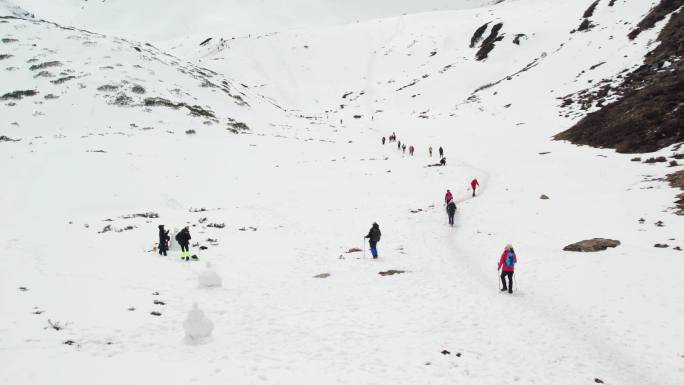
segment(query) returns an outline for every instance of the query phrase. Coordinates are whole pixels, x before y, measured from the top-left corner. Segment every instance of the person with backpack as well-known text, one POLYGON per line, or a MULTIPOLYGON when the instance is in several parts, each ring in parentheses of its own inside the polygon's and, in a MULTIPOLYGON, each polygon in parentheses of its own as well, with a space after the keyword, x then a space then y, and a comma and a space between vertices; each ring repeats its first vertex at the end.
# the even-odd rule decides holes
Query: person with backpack
POLYGON ((433 151, 431 145, 429 148, 429 156, 432 157, 432 153, 433 151))
POLYGON ((450 225, 453 227, 454 223, 454 219, 455 213, 457 209, 456 205, 453 199, 452 199, 448 201, 446 208, 450 225))
POLYGON ((445 204, 448 204, 449 201, 453 200, 453 196, 450 190, 448 188, 444 198, 445 204))
POLYGON ((472 197, 475 197, 476 193, 476 188, 479 187, 479 183, 477 179, 475 177, 471 182, 472 193, 472 197))
POLYGON ((440 158, 442 158, 444 154, 444 151, 442 147, 440 145, 439 150, 438 148, 440 158))
POLYGON ((178 242, 181 248, 181 259, 188 261, 190 260, 189 245, 189 241, 191 240, 191 236, 189 232, 189 226, 185 226, 175 237, 176 241, 178 242))
POLYGON ((397 147, 399 151, 401 148, 401 141, 397 141, 397 147))
POLYGON ((501 256, 499 261, 497 270, 501 270, 501 274, 500 276, 502 284, 501 291, 507 291, 512 294, 513 290, 513 282, 514 266, 517 262, 517 258, 514 250, 511 244, 507 244, 501 256), (506 277, 508 280, 508 284, 507 286, 506 277))
POLYGON ((383 135, 382 140, 382 145, 385 145, 386 139, 383 135))
POLYGON ((167 256, 167 252, 169 248, 168 241, 169 243, 170 238, 169 234, 169 230, 165 230, 164 225, 160 225, 158 226, 159 232, 159 238, 158 249, 159 255, 167 256))
POLYGON ((405 153, 406 151, 406 144, 403 144, 402 147, 402 153, 405 153))
POLYGON ((369 239, 369 244, 371 253, 374 259, 378 259, 377 244, 380 240, 381 236, 381 232, 378 225, 375 221, 368 233, 364 238, 369 239))

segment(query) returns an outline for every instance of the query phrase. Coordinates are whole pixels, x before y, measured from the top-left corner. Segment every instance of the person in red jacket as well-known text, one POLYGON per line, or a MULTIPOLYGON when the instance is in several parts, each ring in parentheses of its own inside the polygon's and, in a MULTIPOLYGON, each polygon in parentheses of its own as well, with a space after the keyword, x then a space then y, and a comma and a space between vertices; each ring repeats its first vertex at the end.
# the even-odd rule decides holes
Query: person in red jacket
POLYGON ((449 201, 453 200, 453 196, 449 189, 448 189, 445 196, 445 203, 446 205, 449 201))
POLYGON ((471 183, 472 192, 472 196, 475 197, 476 192, 476 188, 479 187, 479 183, 477 179, 475 178, 471 181, 470 185, 471 183))
POLYGON ((511 244, 507 244, 501 256, 499 261, 497 270, 501 270, 501 274, 500 276, 502 284, 502 288, 501 291, 506 291, 507 289, 509 293, 512 293, 513 287, 513 282, 514 266, 517 262, 517 258, 514 250, 511 244), (506 277, 508 278, 508 284, 507 286, 506 277))

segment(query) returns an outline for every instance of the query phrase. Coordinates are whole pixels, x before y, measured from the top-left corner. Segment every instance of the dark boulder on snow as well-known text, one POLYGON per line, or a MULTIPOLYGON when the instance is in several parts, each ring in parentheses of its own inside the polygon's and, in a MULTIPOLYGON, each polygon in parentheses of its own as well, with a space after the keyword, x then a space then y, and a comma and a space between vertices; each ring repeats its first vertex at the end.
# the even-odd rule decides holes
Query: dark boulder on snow
POLYGON ((392 269, 387 271, 381 272, 378 273, 382 276, 384 276, 398 274, 402 274, 406 272, 402 270, 394 270, 392 269))
POLYGON ((593 252, 606 250, 608 248, 612 248, 616 247, 622 243, 617 240, 606 239, 602 238, 592 238, 594 239, 585 240, 568 245, 562 249, 565 251, 584 252, 593 252))
POLYGON ((541 198, 539 199, 546 200, 550 199, 547 195, 543 194, 539 197, 541 198))

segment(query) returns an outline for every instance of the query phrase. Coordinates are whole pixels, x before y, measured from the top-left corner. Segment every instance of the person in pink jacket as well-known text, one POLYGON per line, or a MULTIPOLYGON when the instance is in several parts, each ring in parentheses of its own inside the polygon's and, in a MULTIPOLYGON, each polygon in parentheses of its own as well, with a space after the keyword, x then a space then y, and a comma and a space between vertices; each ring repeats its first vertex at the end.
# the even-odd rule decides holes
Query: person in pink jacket
POLYGON ((449 189, 448 189, 445 195, 445 203, 446 205, 449 201, 453 200, 453 196, 449 189))
POLYGON ((479 183, 477 179, 475 177, 471 182, 472 196, 475 197, 476 193, 476 188, 479 187, 479 183))
POLYGON ((502 284, 502 288, 501 291, 506 291, 507 289, 510 294, 513 290, 513 282, 514 266, 517 262, 517 258, 514 250, 511 244, 507 244, 501 256, 499 261, 497 270, 501 270, 501 274, 500 276, 502 284), (508 286, 506 280, 506 276, 508 280, 508 286))

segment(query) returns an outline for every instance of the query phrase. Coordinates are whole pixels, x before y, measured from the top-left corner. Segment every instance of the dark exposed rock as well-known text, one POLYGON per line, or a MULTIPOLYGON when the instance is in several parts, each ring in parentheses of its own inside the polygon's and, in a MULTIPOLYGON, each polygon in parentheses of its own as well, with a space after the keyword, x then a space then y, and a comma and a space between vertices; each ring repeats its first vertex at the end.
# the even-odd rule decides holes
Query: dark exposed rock
POLYGON ((139 85, 136 85, 131 88, 131 92, 132 92, 136 94, 145 94, 146 92, 145 88, 139 85))
POLYGON ((539 199, 546 200, 550 199, 547 195, 543 194, 539 197, 541 198, 539 199))
POLYGON ((482 43, 479 50, 476 54, 476 60, 481 61, 487 58, 489 54, 494 48, 496 42, 500 41, 505 37, 502 35, 498 35, 503 26, 503 23, 496 23, 492 28, 489 35, 482 43))
POLYGON ((667 175, 667 179, 671 187, 675 188, 679 188, 683 192, 677 195, 677 200, 675 201, 678 210, 676 212, 677 215, 684 215, 684 170, 667 175))
POLYGON ((684 4, 684 0, 661 0, 659 4, 652 8, 648 15, 638 23, 637 27, 628 34, 629 39, 633 40, 637 38, 641 32, 653 28, 657 22, 661 21, 669 14, 681 8, 684 4))
POLYGON ((667 248, 670 246, 667 244, 656 243, 654 246, 656 248, 667 248))
POLYGON ((34 90, 15 90, 17 91, 10 92, 0 96, 0 100, 19 100, 23 98, 24 97, 29 97, 34 96, 38 94, 38 92, 34 90))
POLYGON ((526 34, 516 34, 513 40, 513 43, 517 45, 520 45, 521 39, 524 38, 525 38, 526 40, 527 36, 526 34))
POLYGON ((662 163, 667 162, 667 158, 666 158, 663 156, 659 156, 657 157, 653 157, 646 159, 643 163, 651 164, 654 163, 662 163))
POLYGON ((327 273, 320 273, 322 274, 315 275, 314 278, 327 278, 331 276, 331 274, 327 273))
POLYGON ((595 0, 586 10, 583 15, 583 18, 587 18, 592 17, 597 6, 600 1, 601 0, 595 0))
POLYGON ((0 135, 0 142, 17 142, 21 140, 19 139, 13 139, 9 137, 4 135, 0 135))
POLYGON ((120 87, 119 85, 111 84, 108 84, 100 86, 96 89, 99 91, 108 92, 112 92, 117 91, 120 87))
POLYGON ((0 54, 0 60, 3 60, 8 59, 14 56, 10 54, 0 54))
POLYGON ((40 64, 30 66, 29 69, 32 71, 43 69, 51 67, 61 66, 62 64, 61 62, 57 61, 51 61, 47 62, 44 62, 40 64))
POLYGON ((46 70, 45 70, 38 72, 35 76, 34 74, 34 78, 42 77, 51 78, 49 77, 54 77, 54 75, 48 71, 46 70))
POLYGON ((567 246, 563 248, 564 251, 587 252, 593 252, 605 250, 608 248, 612 248, 616 247, 621 244, 619 240, 615 240, 600 238, 593 238, 595 239, 584 240, 567 246))
POLYGON ((470 47, 470 48, 474 48, 481 39, 488 26, 489 23, 485 23, 476 30, 471 38, 470 47))
POLYGON ((406 272, 403 270, 395 270, 391 269, 383 272, 379 272, 379 273, 381 276, 385 276, 397 274, 402 274, 406 272))
POLYGON ((76 78, 76 76, 70 75, 69 76, 65 76, 54 80, 49 81, 54 84, 61 84, 70 80, 72 80, 76 78))
POLYGON ((580 32, 587 31, 588 31, 594 27, 594 24, 589 20, 591 19, 584 19, 576 30, 580 32))
MULTIPOLYGON (((584 99, 588 101, 589 106, 609 103, 608 96, 616 95, 617 101, 606 105, 583 118, 573 127, 555 136, 556 140, 567 140, 577 144, 583 144, 599 147, 613 148, 622 153, 639 153, 656 151, 667 146, 684 141, 684 60, 675 60, 684 56, 684 11, 678 11, 673 13, 658 37, 659 44, 646 55, 644 64, 634 71, 624 76, 620 85, 612 86, 609 81, 594 91, 590 91, 584 99)), ((651 27, 671 11, 684 5, 684 0, 662 0, 640 23, 636 31, 651 27)), ((635 38, 639 33, 633 32, 635 38)))

